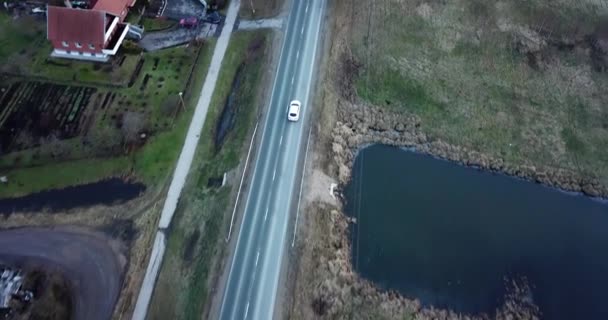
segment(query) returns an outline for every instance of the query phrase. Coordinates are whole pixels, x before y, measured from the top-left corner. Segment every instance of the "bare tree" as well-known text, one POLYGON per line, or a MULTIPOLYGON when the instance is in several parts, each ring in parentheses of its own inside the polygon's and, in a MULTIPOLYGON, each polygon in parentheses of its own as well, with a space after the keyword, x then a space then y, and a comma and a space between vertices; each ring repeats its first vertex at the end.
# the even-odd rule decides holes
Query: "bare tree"
POLYGON ((133 143, 137 141, 139 137, 139 135, 143 129, 145 124, 145 118, 143 114, 139 112, 128 111, 123 114, 122 119, 122 124, 121 128, 123 135, 123 140, 125 145, 129 143, 133 143))
POLYGON ((70 151, 70 146, 65 141, 60 139, 55 133, 52 133, 46 137, 41 139, 41 144, 46 151, 47 149, 52 157, 61 158, 67 156, 70 151))
POLYGON ((36 140, 32 135, 29 130, 21 130, 15 139, 14 143, 16 144, 18 148, 25 149, 32 147, 36 141, 36 140))
POLYGON ((169 116, 173 117, 176 112, 176 110, 179 106, 180 100, 179 101, 179 96, 173 95, 171 95, 165 99, 161 105, 161 111, 165 116, 169 116))
POLYGON ((87 147, 87 151, 95 155, 108 155, 108 153, 113 153, 119 151, 117 150, 121 145, 121 132, 113 126, 101 126, 98 128, 94 128, 86 135, 84 139, 87 147))

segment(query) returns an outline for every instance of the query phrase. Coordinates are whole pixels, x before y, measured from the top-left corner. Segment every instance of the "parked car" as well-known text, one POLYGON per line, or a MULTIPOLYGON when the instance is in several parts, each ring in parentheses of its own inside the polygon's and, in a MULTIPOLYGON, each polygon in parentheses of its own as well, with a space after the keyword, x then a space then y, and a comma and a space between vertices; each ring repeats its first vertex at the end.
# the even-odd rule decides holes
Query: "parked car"
POLYGON ((213 24, 218 24, 221 22, 221 18, 220 14, 216 11, 211 11, 213 12, 208 13, 205 18, 205 22, 207 22, 213 24))
POLYGON ((300 101, 296 100, 294 100, 290 102, 290 103, 288 111, 288 120, 294 122, 298 121, 300 113, 301 105, 300 101))
POLYGON ((181 27, 187 28, 196 27, 198 24, 198 19, 195 17, 186 17, 188 18, 184 18, 180 19, 179 23, 181 27))

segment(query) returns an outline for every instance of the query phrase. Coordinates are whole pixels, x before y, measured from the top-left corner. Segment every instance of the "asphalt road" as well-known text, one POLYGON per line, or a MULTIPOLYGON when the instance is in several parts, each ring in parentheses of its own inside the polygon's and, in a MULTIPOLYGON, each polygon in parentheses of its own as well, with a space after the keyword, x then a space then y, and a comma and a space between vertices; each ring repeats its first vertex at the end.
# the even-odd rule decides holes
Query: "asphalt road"
POLYGON ((59 228, 19 228, 0 231, 0 263, 24 263, 30 265, 40 265, 59 270, 66 278, 72 287, 73 320, 110 320, 122 286, 126 260, 109 245, 109 239, 103 234, 93 231, 83 231, 59 228))
POLYGON ((258 155, 253 168, 252 180, 246 200, 244 216, 222 301, 220 319, 272 319, 275 305, 282 260, 286 247, 286 240, 291 238, 288 232, 289 221, 294 218, 298 196, 298 190, 308 131, 305 127, 312 108, 311 90, 321 23, 327 0, 295 0, 291 5, 289 16, 286 25, 285 36, 269 107, 258 155), (299 122, 290 124, 287 120, 287 106, 292 99, 298 99, 303 103, 299 122))

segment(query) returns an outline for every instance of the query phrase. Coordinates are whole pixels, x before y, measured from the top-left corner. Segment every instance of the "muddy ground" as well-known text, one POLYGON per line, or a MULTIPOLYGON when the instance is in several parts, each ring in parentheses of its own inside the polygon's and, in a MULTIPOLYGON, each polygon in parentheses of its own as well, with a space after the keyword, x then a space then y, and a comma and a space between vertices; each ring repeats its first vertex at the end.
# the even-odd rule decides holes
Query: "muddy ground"
POLYGON ((44 312, 50 315, 71 310, 70 317, 75 320, 93 319, 106 320, 112 315, 116 301, 121 290, 127 259, 125 255, 126 250, 121 242, 112 239, 101 233, 85 229, 67 228, 17 228, 3 231, 0 235, 0 257, 5 264, 28 265, 37 265, 51 272, 55 272, 66 278, 67 286, 59 284, 50 290, 56 290, 55 295, 59 302, 64 302, 56 307, 52 304, 46 304, 47 310, 39 310, 45 307, 42 300, 34 305, 38 313, 44 312))
POLYGON ((69 283, 61 273, 44 267, 29 265, 21 269, 24 275, 24 281, 22 285, 22 290, 32 292, 34 299, 28 302, 17 299, 12 300, 10 304, 12 309, 0 312, 0 316, 7 320, 26 320, 30 319, 59 320, 72 320, 73 306, 72 294, 69 283))
MULTIPOLYGON (((125 44, 126 53, 105 64, 49 59, 49 43, 39 31, 35 42, 19 43, 27 51, 16 59, 10 51, 10 65, 28 66, 21 70, 0 70, 0 129, 2 134, 0 156, 0 176, 7 176, 0 189, 3 197, 16 197, 30 194, 30 198, 20 199, 28 205, 12 210, 19 204, 11 203, 0 219, 0 240, 5 239, 6 246, 0 246, 0 258, 29 251, 34 258, 46 255, 38 264, 53 269, 53 265, 68 275, 67 280, 70 285, 75 319, 130 319, 140 287, 166 191, 166 184, 182 144, 192 108, 186 108, 195 102, 210 60, 213 44, 194 44, 184 48, 175 48, 141 55, 125 44), (78 198, 78 202, 105 190, 85 190, 79 185, 113 177, 145 183, 145 192, 136 191, 126 202, 119 201, 96 205, 80 202, 77 207, 56 205, 59 199, 50 205, 54 197, 78 198), (56 228, 77 228, 81 237, 94 233, 98 236, 91 246, 79 238, 71 239, 56 228), (23 227, 48 228, 44 237, 28 231, 26 239, 13 233, 23 227), (115 267, 104 246, 119 250, 119 268, 115 267), (63 187, 87 192, 86 196, 60 194, 63 187), (78 274, 91 271, 95 262, 104 274, 78 274), (31 206, 33 198, 42 198, 47 204, 31 206), (178 93, 182 93, 185 106, 181 107, 178 93)), ((24 40, 11 32, 0 32, 0 41, 24 40)), ((0 22, 4 22, 5 15, 0 15, 0 22)), ((14 22, 6 20, 10 27, 14 22)))
MULTIPOLYGON (((563 0, 551 7, 543 6, 544 1, 535 1, 523 12, 513 10, 515 1, 469 1, 468 7, 461 2, 388 0, 369 2, 363 6, 355 1, 332 2, 328 24, 331 37, 322 70, 323 84, 316 100, 319 106, 314 137, 311 174, 307 174, 298 248, 290 275, 293 281, 292 298, 286 309, 290 319, 538 319, 538 308, 526 299, 528 289, 525 281, 505 282, 509 292, 503 306, 491 314, 473 315, 456 314, 448 310, 422 307, 418 301, 393 292, 382 291, 352 270, 348 227, 351 222, 343 213, 339 191, 332 198, 329 194, 331 184, 343 186, 349 181, 355 154, 362 146, 373 143, 415 147, 420 151, 463 164, 500 172, 563 189, 585 193, 592 196, 608 196, 606 170, 598 169, 605 160, 605 154, 596 148, 605 143, 605 111, 598 102, 606 99, 604 67, 605 55, 603 36, 594 18, 578 24, 575 18, 562 23, 555 22, 555 7, 564 6, 563 0), (462 11, 477 19, 458 19, 462 11), (488 68, 472 74, 466 67, 488 68), (479 90, 498 85, 499 91, 479 90)), ((591 0, 570 8, 577 14, 588 14, 594 6, 591 0)))
MULTIPOLYGON (((51 214, 41 214, 37 211, 31 212, 17 212, 0 218, 1 225, 9 230, 0 232, 0 240, 15 241, 4 235, 31 225, 36 230, 54 230, 45 233, 44 237, 58 237, 56 241, 65 241, 71 237, 92 237, 95 248, 84 245, 78 247, 73 259, 64 259, 72 269, 79 263, 89 263, 83 260, 90 253, 101 252, 96 256, 105 261, 97 261, 102 265, 110 263, 118 258, 119 265, 114 272, 112 268, 104 269, 107 274, 100 278, 108 284, 100 284, 101 287, 112 285, 108 292, 108 303, 112 303, 111 307, 107 304, 101 315, 106 314, 105 319, 130 319, 146 266, 147 258, 154 234, 151 230, 155 230, 162 205, 162 199, 165 189, 160 187, 160 190, 150 190, 140 197, 120 205, 109 206, 101 205, 58 212, 51 214), (100 255, 105 252, 97 248, 111 248, 112 252, 120 258, 100 255), (62 230, 67 230, 76 234, 62 237, 62 230), (82 255, 78 254, 78 250, 83 250, 82 255)), ((49 260, 38 261, 38 266, 50 267, 53 271, 57 260, 75 251, 69 247, 74 243, 89 243, 73 240, 57 244, 56 249, 57 256, 52 255, 53 249, 44 250, 49 260)), ((95 295, 100 294, 101 290, 95 289, 93 293, 84 291, 72 291, 72 299, 81 309, 86 299, 91 299, 91 294, 95 295)), ((37 237, 28 234, 25 243, 34 249, 47 244, 31 241, 37 237)), ((12 248, 1 246, 0 257, 5 258, 12 248)), ((70 269, 70 275, 78 277, 84 275, 70 269)), ((78 280, 83 284, 89 281, 67 277, 68 281, 78 280)), ((93 312, 103 304, 91 304, 93 312)), ((76 317, 72 319, 94 319, 85 317, 76 317)), ((88 259, 94 263, 96 259, 88 259)))

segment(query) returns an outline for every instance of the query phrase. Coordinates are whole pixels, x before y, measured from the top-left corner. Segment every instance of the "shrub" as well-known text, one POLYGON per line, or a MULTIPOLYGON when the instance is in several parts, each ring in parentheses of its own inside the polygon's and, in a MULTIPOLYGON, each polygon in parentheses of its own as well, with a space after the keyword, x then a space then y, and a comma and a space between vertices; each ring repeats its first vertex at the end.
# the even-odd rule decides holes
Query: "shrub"
POLYGON ((138 54, 142 52, 143 50, 141 47, 134 42, 130 40, 127 40, 123 42, 122 48, 124 53, 129 54, 138 54))

